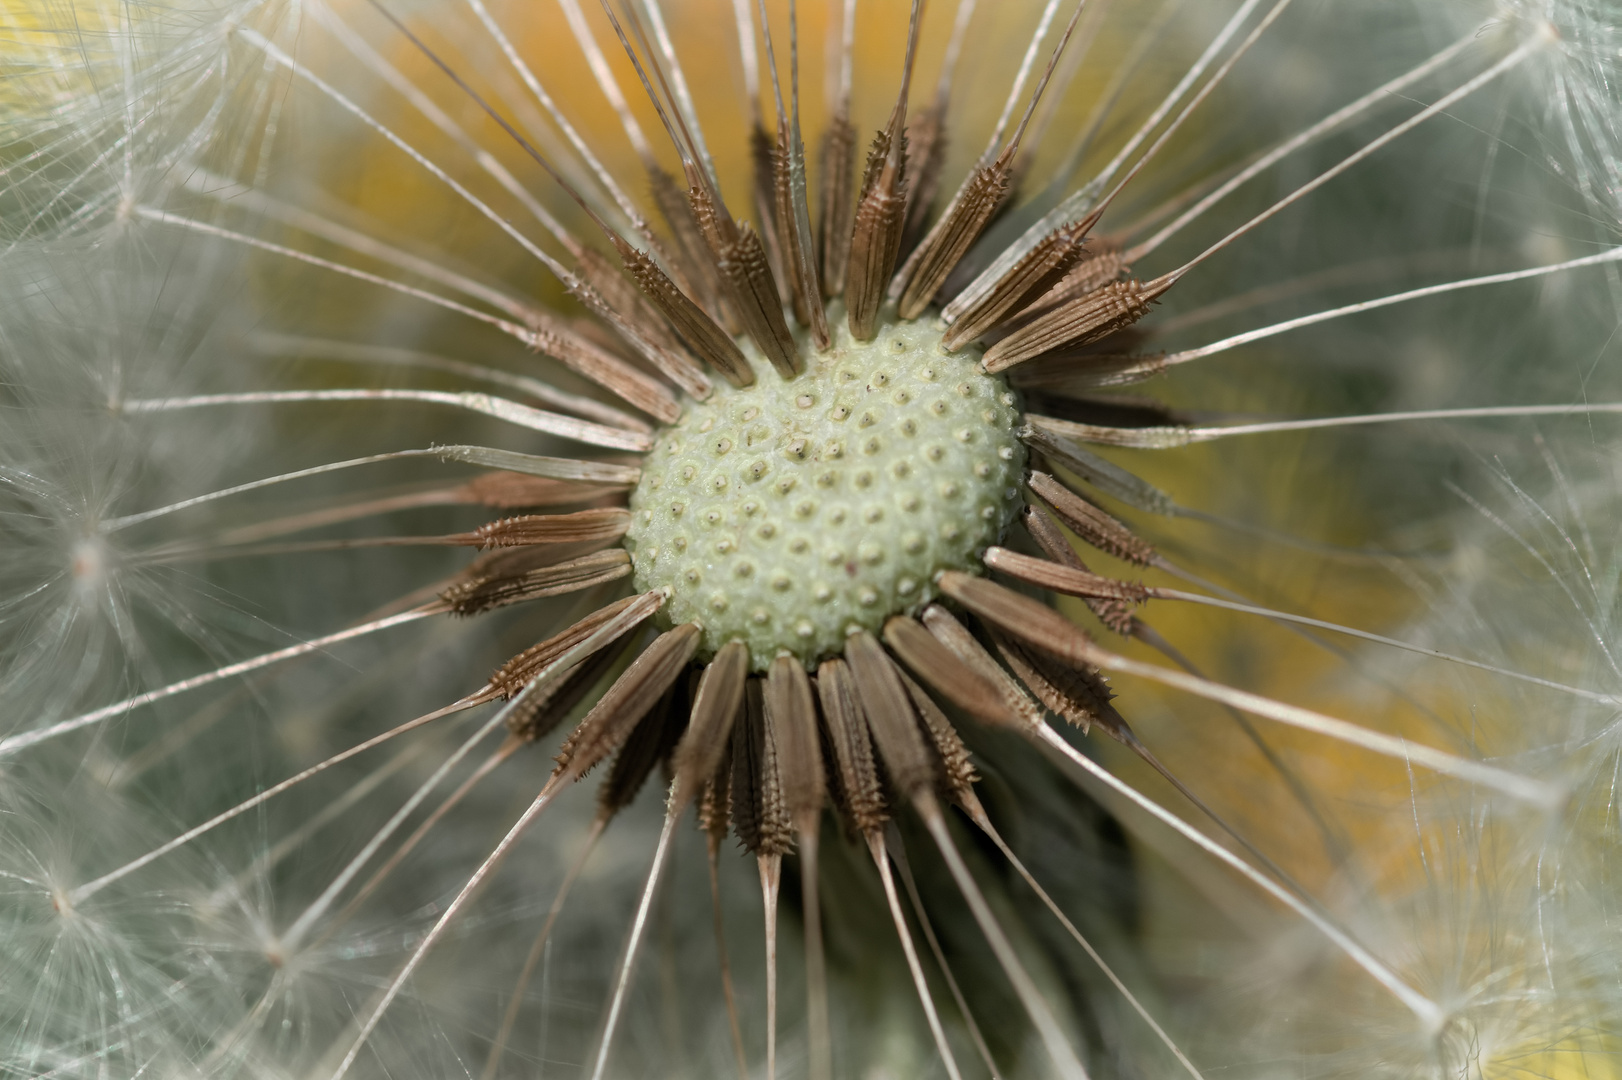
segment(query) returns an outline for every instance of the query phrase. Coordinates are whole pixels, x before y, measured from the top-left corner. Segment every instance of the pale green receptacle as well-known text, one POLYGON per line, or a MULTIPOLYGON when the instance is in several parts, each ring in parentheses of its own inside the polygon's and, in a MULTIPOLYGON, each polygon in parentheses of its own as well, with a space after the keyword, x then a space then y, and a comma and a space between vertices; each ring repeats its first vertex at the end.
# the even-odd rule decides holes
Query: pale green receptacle
POLYGON ((833 347, 823 355, 806 348, 807 371, 790 382, 759 361, 756 385, 738 390, 724 384, 660 435, 630 503, 634 518, 625 544, 633 556, 638 590, 670 589, 662 617, 670 624, 698 621, 705 630, 699 654, 706 656, 734 638, 747 644, 757 671, 785 648, 808 664, 838 651, 853 625, 876 631, 891 614, 915 609, 931 597, 933 576, 943 569, 974 569, 981 549, 999 538, 1017 509, 1025 452, 1017 438, 1017 399, 1002 379, 981 372, 976 349, 949 355, 939 347, 940 330, 924 323, 885 322, 873 342, 856 342, 839 319, 833 347))

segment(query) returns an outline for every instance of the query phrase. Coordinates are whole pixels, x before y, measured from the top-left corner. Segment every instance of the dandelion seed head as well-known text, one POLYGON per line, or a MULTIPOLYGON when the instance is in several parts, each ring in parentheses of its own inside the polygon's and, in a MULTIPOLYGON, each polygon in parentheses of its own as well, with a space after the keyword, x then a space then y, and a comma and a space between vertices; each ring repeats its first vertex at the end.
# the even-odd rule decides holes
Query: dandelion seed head
POLYGON ((930 583, 940 570, 971 568, 979 551, 1000 537, 1016 510, 1025 450, 1016 435, 1018 412, 1006 382, 979 371, 977 348, 953 356, 940 347, 938 331, 928 325, 887 323, 870 343, 855 341, 841 321, 831 350, 815 356, 807 374, 786 382, 760 360, 754 386, 722 389, 661 433, 630 503, 632 522, 625 543, 635 562, 637 590, 670 589, 671 599, 659 614, 666 626, 695 621, 704 627, 703 657, 732 639, 748 643, 754 669, 763 671, 782 650, 810 665, 839 651, 852 625, 876 632, 891 615, 920 609, 934 594, 930 583))
MULTIPOLYGON (((1106 216, 1088 244, 1118 256, 1268 147, 1469 31, 1453 65, 1394 93, 1201 216, 1144 273, 1182 260, 1553 24, 1558 33, 1507 81, 1452 108, 1224 253, 1125 333, 986 378, 971 344, 922 381, 890 364, 894 334, 933 350, 936 312, 973 274, 955 274, 917 322, 883 325, 847 405, 802 334, 805 374, 786 382, 729 323, 756 384, 684 395, 609 323, 589 315, 502 225, 572 267, 573 254, 530 213, 540 204, 590 249, 599 234, 497 127, 366 4, 93 5, 0 94, 3 219, 0 296, 0 654, 1 740, 114 703, 107 718, 0 757, 0 882, 0 965, 28 976, 0 991, 1 1064, 25 1075, 329 1075, 360 1023, 547 775, 552 743, 457 750, 490 712, 461 712, 334 767, 84 896, 77 892, 284 779, 477 689, 496 666, 647 590, 665 606, 575 667, 535 714, 548 734, 608 726, 604 700, 643 708, 593 774, 603 787, 680 768, 673 747, 728 641, 748 642, 736 721, 700 799, 705 833, 681 826, 657 891, 646 867, 667 804, 657 780, 589 847, 606 804, 569 789, 405 981, 348 1075, 476 1074, 504 1009, 517 1018, 500 1075, 588 1068, 637 896, 655 891, 607 1075, 725 1075, 733 1068, 704 859, 713 849, 748 1069, 765 1046, 761 870, 780 859, 778 1074, 816 1073, 809 916, 794 879, 813 864, 777 811, 794 767, 784 716, 829 718, 772 681, 774 656, 836 661, 853 626, 875 641, 868 671, 918 730, 937 800, 964 789, 1205 1074, 1409 1076, 1596 1067, 1615 1038, 1615 708, 1603 701, 1216 609, 1049 598, 1094 643, 1167 666, 1153 633, 1208 676, 1572 792, 1565 814, 1547 815, 1404 761, 1265 726, 1129 675, 1096 685, 935 594, 938 569, 977 571, 988 544, 1127 590, 1185 580, 1597 694, 1614 687, 1611 420, 1431 422, 1150 451, 1027 446, 1011 433, 1021 409, 1117 430, 1449 404, 1607 398, 1616 304, 1604 281, 1572 275, 1365 314, 1167 373, 1124 394, 1071 384, 1124 349, 1149 356, 1411 285, 1570 258, 1614 241, 1614 15, 1588 4, 1295 5, 1106 216), (1313 927, 1103 788, 1084 794, 978 697, 942 693, 931 680, 982 664, 1053 694, 1019 714, 1058 728, 1087 690, 1285 879, 1436 1008, 1415 1013, 1313 927), (406 399, 126 412, 120 402, 334 386, 465 392, 475 388, 651 437, 640 478, 573 487, 544 471, 635 459, 406 399), (133 695, 395 613, 479 576, 532 598, 473 619, 424 618, 142 705, 133 695), (1019 526, 1035 470, 1149 547, 1069 548, 1101 534, 1019 526), (108 523, 238 483, 406 448, 421 453, 232 496, 122 529, 108 523), (302 74, 319 76, 493 208, 484 215, 302 74), (707 639, 666 686, 637 666, 668 630, 698 623, 707 639), (577 888, 524 983, 522 957, 577 855, 577 888), (616 564, 589 590, 552 594, 577 556, 616 564), (947 610, 968 639, 887 640, 947 610), (615 395, 633 377, 659 385, 657 417, 615 395), (607 385, 581 374, 582 360, 619 366, 607 385)), ((933 987, 949 1050, 967 1067, 978 1019, 1000 1076, 1052 1075, 1050 1055, 882 754, 858 726, 872 785, 861 821, 890 819, 948 963, 935 965, 912 910, 892 916, 864 848, 822 828, 820 875, 837 1075, 918 1075, 942 1068, 915 986, 933 987), (925 976, 912 980, 897 927, 910 927, 925 976)), ((1089 3, 1065 58, 1003 208, 966 260, 975 270, 1112 157, 1239 5, 1089 3)), ((1176 1074, 1170 1051, 989 845, 964 853, 1055 1024, 1097 1075, 1176 1074)), ((616 5, 664 15, 686 80, 734 216, 770 219, 771 192, 750 193, 749 106, 739 99, 731 4, 616 5)), ((558 8, 490 3, 489 10, 658 238, 661 266, 683 258, 558 8)), ((469 6, 386 6, 513 121, 623 235, 642 243, 469 6)), ((954 86, 935 215, 976 158, 1042 5, 978 5, 954 86)), ((856 158, 894 100, 906 6, 859 3, 855 22, 856 158)), ((814 222, 820 137, 834 111, 841 5, 800 3, 799 49, 814 222)), ((1103 742, 1101 715, 1086 753, 1212 836, 1220 829, 1125 744, 1103 742)), ((584 14, 665 169, 677 161, 601 11, 584 14)), ((929 103, 953 6, 927 5, 912 113, 929 103)), ((821 775, 845 831, 851 790, 830 763, 821 775)), ((690 277, 681 283, 722 324, 726 307, 690 277)), ((787 13, 767 14, 786 76, 787 13)))

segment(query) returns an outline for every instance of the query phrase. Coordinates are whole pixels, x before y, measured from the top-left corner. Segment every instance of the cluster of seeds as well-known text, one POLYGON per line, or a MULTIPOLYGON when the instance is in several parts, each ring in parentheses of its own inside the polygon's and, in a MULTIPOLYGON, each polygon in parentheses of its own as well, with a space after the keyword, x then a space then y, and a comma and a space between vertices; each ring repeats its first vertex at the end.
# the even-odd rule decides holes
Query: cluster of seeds
POLYGON ((756 384, 741 389, 724 386, 661 433, 631 500, 632 520, 625 544, 632 554, 638 591, 669 590, 662 616, 670 626, 694 621, 703 627, 702 656, 735 639, 748 645, 753 669, 763 670, 785 649, 807 664, 840 651, 852 626, 877 632, 888 616, 916 609, 933 596, 932 579, 941 570, 973 567, 984 547, 997 541, 1017 510, 1026 454, 1015 433, 1019 414, 1015 397, 1002 379, 981 373, 976 349, 948 355, 928 325, 887 322, 872 342, 854 341, 840 320, 832 349, 811 356, 807 372, 788 382, 760 363, 756 384))

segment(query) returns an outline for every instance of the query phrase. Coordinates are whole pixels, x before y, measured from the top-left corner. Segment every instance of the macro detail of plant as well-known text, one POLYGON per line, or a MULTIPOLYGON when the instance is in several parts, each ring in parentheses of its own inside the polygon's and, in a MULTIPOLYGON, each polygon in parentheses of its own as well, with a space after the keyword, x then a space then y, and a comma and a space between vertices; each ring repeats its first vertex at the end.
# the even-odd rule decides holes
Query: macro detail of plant
POLYGON ((1622 16, 1596 0, 1019 0, 171 0, 0 0, 0 1076, 347 1077, 1604 1077, 1622 1074, 1622 910, 1618 905, 1617 424, 1622 405, 1622 16))

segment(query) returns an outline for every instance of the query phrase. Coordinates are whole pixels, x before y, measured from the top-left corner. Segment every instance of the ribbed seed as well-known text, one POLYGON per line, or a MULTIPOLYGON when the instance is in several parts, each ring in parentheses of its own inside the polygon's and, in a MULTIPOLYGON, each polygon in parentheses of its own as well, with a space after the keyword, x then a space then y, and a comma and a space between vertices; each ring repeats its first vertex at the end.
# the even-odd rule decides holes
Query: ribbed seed
POLYGON ((654 612, 661 605, 661 598, 652 593, 623 599, 598 610, 573 624, 558 634, 523 651, 510 659, 491 675, 488 684, 494 693, 505 699, 510 699, 551 662, 588 638, 606 623, 636 604, 642 609, 634 616, 638 622, 654 612))
POLYGON ((898 674, 916 711, 920 730, 933 749, 938 773, 937 782, 941 794, 954 802, 967 802, 973 798, 972 786, 977 780, 968 751, 955 729, 940 708, 907 672, 897 670, 898 674))
MULTIPOLYGON (((577 261, 580 273, 603 298, 609 306, 619 311, 631 322, 638 326, 649 338, 663 347, 674 350, 682 347, 666 317, 645 293, 639 282, 627 279, 609 257, 594 248, 583 247, 578 251, 577 261)), ((610 237, 616 248, 631 246, 615 234, 610 237)), ((644 257, 657 266, 654 256, 649 252, 644 257)))
POLYGON ((883 633, 885 642, 905 666, 949 701, 971 715, 988 723, 1001 725, 1013 722, 1000 689, 986 681, 980 673, 963 664, 921 624, 910 617, 897 616, 886 622, 883 633))
POLYGON ((997 372, 1062 346, 1083 346, 1103 339, 1132 325, 1146 315, 1155 301, 1169 289, 1175 280, 1168 276, 1146 283, 1133 279, 1112 282, 1058 306, 1000 340, 987 351, 982 362, 987 372, 997 372))
POLYGON ((893 663, 873 636, 865 631, 858 631, 848 637, 845 655, 853 675, 872 738, 892 783, 908 799, 935 784, 938 766, 920 732, 910 698, 893 663))
POLYGON ((547 320, 531 327, 531 344, 538 351, 556 359, 569 369, 613 393, 628 404, 666 423, 673 422, 680 414, 680 406, 671 391, 658 380, 551 320, 547 320))
POLYGON ((632 569, 630 557, 623 549, 617 548, 588 555, 562 563, 513 575, 488 575, 457 583, 442 592, 440 598, 450 612, 461 615, 471 615, 514 604, 576 591, 631 575, 632 569))
POLYGON ((617 507, 605 507, 558 515, 526 515, 511 517, 488 523, 469 534, 470 542, 483 549, 545 544, 573 543, 600 540, 614 540, 624 535, 630 523, 630 511, 617 507))
POLYGON ((750 132, 749 143, 753 182, 752 191, 756 219, 768 261, 778 292, 780 305, 787 306, 793 301, 788 283, 787 247, 784 241, 782 211, 778 190, 778 164, 774 149, 774 141, 757 122, 750 132))
POLYGON ((537 741, 549 734, 567 716, 619 661, 627 649, 633 647, 638 635, 631 634, 610 643, 578 663, 559 681, 527 696, 509 713, 506 724, 511 735, 529 742, 537 741))
POLYGON ((800 662, 792 657, 785 655, 775 658, 768 671, 765 700, 767 717, 774 735, 786 814, 798 831, 813 828, 827 794, 816 717, 816 707, 810 680, 800 662))
POLYGON ((689 186, 688 199, 730 300, 744 331, 784 378, 791 378, 799 370, 797 349, 783 316, 780 296, 759 235, 750 224, 732 221, 702 186, 689 186))
POLYGON ((688 623, 663 633, 650 644, 602 696, 576 729, 557 756, 557 774, 582 775, 621 746, 639 720, 649 712, 681 674, 696 649, 700 635, 697 626, 688 623))
POLYGON ((1146 568, 1158 557, 1154 548, 1135 534, 1123 523, 1068 489, 1052 476, 1042 472, 1033 472, 1027 482, 1031 491, 1052 509, 1060 519, 1089 545, 1123 560, 1146 568))
POLYGON ((826 297, 840 296, 844 289, 853 221, 853 201, 852 196, 855 131, 846 112, 842 110, 831 119, 823 136, 819 174, 821 198, 819 245, 822 263, 822 288, 826 297))
POLYGON ((733 641, 723 646, 703 671, 692 706, 690 727, 675 751, 674 769, 680 791, 697 793, 700 785, 714 778, 725 755, 728 742, 743 702, 745 677, 748 665, 748 650, 741 642, 733 641))
POLYGON ((990 581, 957 571, 945 571, 937 578, 937 585, 943 593, 992 626, 1075 667, 1090 669, 1097 666, 1091 660, 1100 652, 1085 631, 1045 604, 990 581))
MULTIPOLYGON (((1131 269, 1119 244, 1103 239, 1096 239, 1091 241, 1062 277, 1036 298, 1022 314, 1029 317, 1045 314, 1062 305, 1116 281, 1131 269)), ((1086 224, 1085 220, 1063 228, 1079 229, 1086 224)))
POLYGON ((1008 168, 1000 158, 990 165, 976 169, 964 186, 962 195, 928 233, 919 249, 917 260, 898 303, 898 312, 903 319, 914 319, 927 308, 950 274, 1000 206, 1008 191, 1008 168))
MULTIPOLYGON (((761 743, 760 836, 755 852, 759 856, 779 856, 793 848, 794 831, 784 789, 781 748, 777 738, 777 730, 768 720, 765 709, 763 680, 755 679, 754 683, 758 689, 762 739, 761 743)), ((751 710, 756 709, 755 698, 749 701, 751 710)))
POLYGON ((696 302, 731 335, 742 333, 742 326, 724 296, 724 286, 710 250, 687 194, 671 174, 660 168, 649 168, 650 189, 653 199, 676 241, 681 257, 678 264, 684 271, 696 302))
POLYGON ((1172 449, 1188 445, 1196 439, 1190 428, 1182 427, 1119 428, 1101 425, 1074 422, 1027 412, 1024 418, 1029 426, 1044 429, 1061 437, 1094 444, 1142 449, 1172 449))
POLYGON ((1125 721, 1111 704, 1113 694, 1103 679, 1095 670, 1073 667, 1055 660, 1001 632, 993 631, 993 638, 1000 654, 1019 679, 1056 715, 1088 732, 1094 723, 1112 734, 1130 732, 1125 721))
POLYGON ((494 549, 478 555, 454 580, 453 587, 488 579, 513 579, 533 570, 556 566, 602 550, 602 541, 592 541, 582 544, 554 544, 494 549))
POLYGON ((906 206, 905 186, 900 168, 881 168, 879 176, 859 201, 855 216, 847 272, 845 296, 851 333, 860 341, 869 341, 876 335, 877 317, 899 251, 906 206))
POLYGON ((790 134, 786 126, 779 127, 776 141, 770 156, 773 206, 772 222, 778 259, 773 265, 780 285, 787 294, 784 298, 785 306, 791 306, 798 324, 803 327, 810 324, 810 313, 803 296, 804 284, 801 280, 796 252, 797 242, 794 230, 794 215, 790 134))
POLYGON ((817 279, 818 270, 807 200, 803 146, 793 141, 793 130, 785 126, 780 128, 774 160, 774 172, 777 224, 784 258, 788 268, 788 280, 796 318, 801 326, 809 329, 814 347, 819 351, 826 351, 831 341, 820 285, 817 279))
POLYGON ((995 685, 1003 697, 1007 716, 1018 730, 1026 732, 1043 721, 1042 709, 1019 684, 986 650, 967 628, 941 605, 931 604, 923 611, 922 620, 929 633, 952 653, 959 663, 972 670, 984 680, 995 685))
MULTIPOLYGON (((608 304, 597 291, 582 279, 571 277, 569 292, 614 330, 617 335, 658 372, 695 399, 703 400, 713 392, 713 385, 701 368, 697 360, 686 352, 685 348, 666 346, 648 335, 639 325, 608 304)), ((589 346, 606 357, 611 355, 596 346, 589 346)))
POLYGON ((886 817, 882 788, 878 777, 866 721, 851 669, 843 659, 835 658, 823 662, 818 669, 817 690, 838 788, 851 824, 858 833, 869 836, 881 830, 886 817))
POLYGON ((798 351, 784 317, 775 279, 768 264, 762 241, 751 225, 745 223, 736 230, 736 240, 728 243, 718 252, 718 262, 723 278, 728 284, 748 334, 761 351, 785 379, 793 378, 801 368, 798 351))
POLYGON ((785 810, 775 742, 765 720, 762 680, 750 679, 746 687, 744 711, 732 733, 731 822, 734 832, 747 850, 757 855, 771 856, 786 851, 791 844, 792 834, 785 810))
POLYGON ((753 384, 754 374, 733 338, 691 298, 681 291, 647 254, 621 242, 619 250, 627 271, 641 290, 706 362, 736 387, 753 384))
POLYGON ((998 325, 1011 313, 1019 313, 1063 282, 1076 264, 1083 258, 1086 228, 1082 222, 1061 225, 1043 238, 1036 246, 999 278, 977 302, 954 320, 942 340, 943 345, 951 352, 980 337, 998 325))
POLYGON ((1141 583, 1120 581, 1047 560, 1030 557, 1001 547, 992 547, 985 552, 984 562, 987 567, 1033 585, 1072 596, 1117 600, 1140 603, 1148 598, 1148 592, 1141 583))
MULTIPOLYGON (((1047 555, 1054 561, 1084 572, 1090 572, 1056 524, 1038 509, 1028 506, 1023 509, 1021 520, 1027 531, 1047 555)), ((1098 619, 1121 636, 1130 636, 1133 628, 1133 604, 1123 600, 1088 597, 1083 600, 1098 619)))

